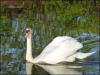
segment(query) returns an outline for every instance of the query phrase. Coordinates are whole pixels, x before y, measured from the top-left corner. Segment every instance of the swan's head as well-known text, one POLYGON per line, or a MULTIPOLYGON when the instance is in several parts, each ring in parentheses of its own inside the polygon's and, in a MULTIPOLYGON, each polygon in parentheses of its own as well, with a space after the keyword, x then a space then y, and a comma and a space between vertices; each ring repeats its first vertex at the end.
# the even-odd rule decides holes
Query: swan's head
POLYGON ((26 28, 25 34, 25 38, 31 38, 31 34, 32 32, 31 28, 26 28))

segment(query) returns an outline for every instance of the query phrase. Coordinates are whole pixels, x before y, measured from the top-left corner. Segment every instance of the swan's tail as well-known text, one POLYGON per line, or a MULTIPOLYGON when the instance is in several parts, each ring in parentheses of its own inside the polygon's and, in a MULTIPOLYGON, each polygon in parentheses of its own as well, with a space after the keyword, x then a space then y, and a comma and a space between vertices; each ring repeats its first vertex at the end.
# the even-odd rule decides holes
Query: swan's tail
POLYGON ((82 59, 86 58, 90 56, 96 52, 85 53, 79 52, 78 51, 75 55, 75 58, 82 59))
POLYGON ((64 61, 69 62, 74 62, 76 57, 78 59, 83 59, 88 57, 95 53, 95 52, 86 53, 78 52, 73 55, 69 57, 64 61))

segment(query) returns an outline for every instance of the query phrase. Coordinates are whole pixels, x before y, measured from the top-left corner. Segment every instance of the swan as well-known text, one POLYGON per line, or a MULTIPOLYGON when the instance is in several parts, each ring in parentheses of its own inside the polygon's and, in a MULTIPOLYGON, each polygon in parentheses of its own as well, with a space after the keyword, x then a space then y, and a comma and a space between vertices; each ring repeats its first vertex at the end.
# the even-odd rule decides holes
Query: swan
POLYGON ((42 63, 49 64, 56 64, 62 62, 74 62, 76 58, 81 59, 83 59, 95 53, 95 52, 86 53, 78 52, 76 51, 79 49, 83 47, 83 45, 75 39, 71 37, 67 36, 59 36, 55 38, 50 42, 52 43, 49 43, 37 57, 33 58, 32 55, 32 40, 31 42, 32 36, 32 29, 30 28, 26 28, 25 36, 27 40, 27 44, 26 57, 26 61, 36 64, 42 64, 40 63, 44 64, 42 63))

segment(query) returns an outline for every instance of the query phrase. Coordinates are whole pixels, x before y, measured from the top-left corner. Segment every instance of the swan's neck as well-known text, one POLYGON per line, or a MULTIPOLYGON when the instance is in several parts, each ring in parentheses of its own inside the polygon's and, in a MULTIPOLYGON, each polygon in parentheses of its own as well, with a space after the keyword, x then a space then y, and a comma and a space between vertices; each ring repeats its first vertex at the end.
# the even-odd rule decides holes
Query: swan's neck
POLYGON ((31 37, 27 37, 27 47, 26 56, 26 60, 32 60, 33 59, 32 54, 32 46, 31 37))

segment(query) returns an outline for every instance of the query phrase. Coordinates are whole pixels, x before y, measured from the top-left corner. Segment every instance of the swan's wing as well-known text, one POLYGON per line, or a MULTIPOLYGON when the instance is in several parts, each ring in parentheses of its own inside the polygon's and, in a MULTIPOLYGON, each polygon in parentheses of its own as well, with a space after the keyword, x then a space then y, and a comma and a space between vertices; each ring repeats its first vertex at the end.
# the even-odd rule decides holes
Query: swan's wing
POLYGON ((70 37, 64 37, 66 36, 62 37, 58 37, 53 40, 48 46, 46 46, 39 56, 38 56, 35 58, 34 59, 35 62, 45 62, 51 64, 55 64, 66 60, 66 58, 72 55, 79 49, 83 47, 83 45, 81 43, 74 39, 70 37))
POLYGON ((40 55, 44 56, 47 55, 52 52, 56 50, 58 49, 56 48, 60 49, 58 48, 64 45, 62 44, 66 44, 65 49, 67 50, 71 50, 72 49, 76 51, 77 50, 83 47, 83 45, 73 38, 72 37, 64 36, 60 36, 55 38, 54 37, 53 41, 46 46, 40 55))
POLYGON ((50 53, 55 50, 60 46, 61 46, 62 43, 69 38, 72 38, 70 37, 64 36, 61 36, 54 38, 43 50, 41 54, 44 55, 48 55, 46 54, 50 53))

